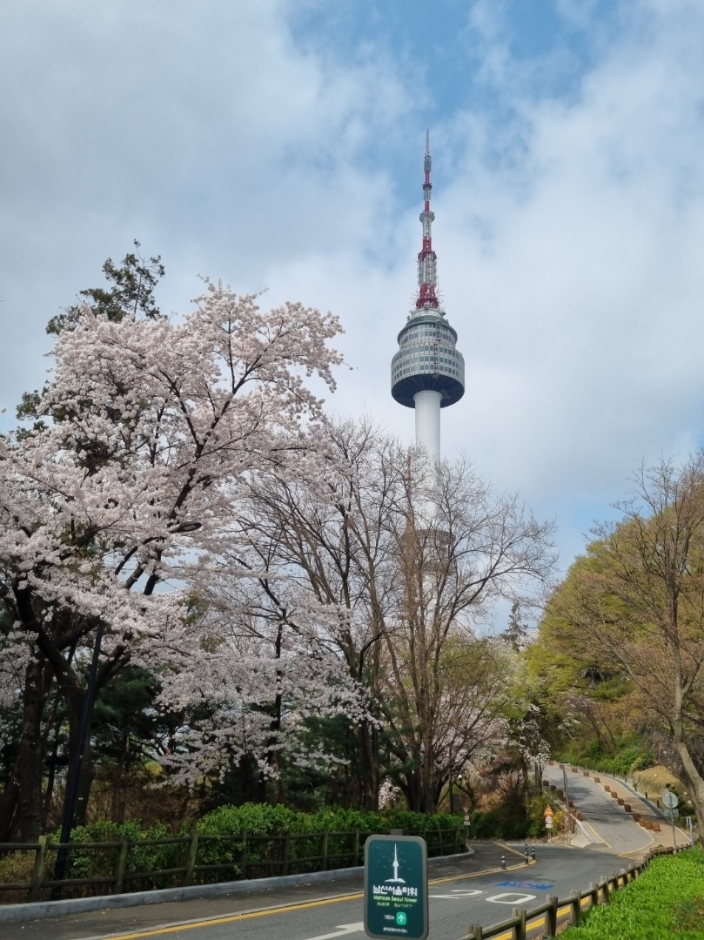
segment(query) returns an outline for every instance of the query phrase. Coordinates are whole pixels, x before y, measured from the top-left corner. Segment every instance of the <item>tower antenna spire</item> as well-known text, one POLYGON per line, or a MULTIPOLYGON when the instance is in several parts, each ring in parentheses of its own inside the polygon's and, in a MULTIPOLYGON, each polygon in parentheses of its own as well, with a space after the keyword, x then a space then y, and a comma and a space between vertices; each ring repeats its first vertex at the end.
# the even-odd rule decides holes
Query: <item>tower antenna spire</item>
POLYGON ((432 190, 431 173, 432 162, 429 141, 429 130, 427 130, 424 163, 424 181, 423 185, 424 207, 419 217, 422 225, 422 248, 418 256, 418 293, 415 304, 418 310, 431 308, 438 309, 439 305, 437 294, 437 257, 432 247, 432 223, 435 217, 430 207, 432 190))

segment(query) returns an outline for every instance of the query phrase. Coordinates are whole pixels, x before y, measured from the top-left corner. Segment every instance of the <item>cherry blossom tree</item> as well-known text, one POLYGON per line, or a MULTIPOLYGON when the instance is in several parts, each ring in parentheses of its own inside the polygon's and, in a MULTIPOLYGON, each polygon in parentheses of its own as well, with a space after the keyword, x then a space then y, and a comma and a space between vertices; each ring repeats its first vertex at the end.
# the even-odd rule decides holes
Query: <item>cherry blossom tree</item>
POLYGON ((169 781, 191 786, 235 768, 251 783, 250 797, 265 800, 267 781, 274 781, 278 800, 284 800, 281 778, 281 762, 300 768, 328 768, 337 758, 304 735, 306 719, 343 715, 354 724, 366 716, 364 695, 346 671, 343 660, 320 641, 319 611, 289 581, 267 582, 266 600, 276 597, 277 609, 257 598, 257 581, 243 578, 227 590, 221 586, 212 593, 203 616, 181 629, 182 634, 162 657, 160 673, 162 684, 161 703, 184 713, 185 721, 177 736, 177 748, 162 761, 170 772, 169 781))
MULTIPOLYGON (((128 310, 120 320, 84 308, 74 328, 61 332, 54 351, 54 376, 37 403, 35 428, 0 442, 0 595, 22 644, 29 642, 24 688, 22 742, 12 778, 21 795, 20 828, 22 839, 35 839, 42 827, 40 726, 43 706, 52 683, 59 685, 68 707, 71 749, 76 749, 85 688, 81 665, 100 623, 106 631, 97 684, 102 684, 129 661, 152 664, 183 625, 189 590, 184 579, 192 577, 199 559, 219 553, 232 535, 231 519, 249 473, 273 467, 284 480, 304 463, 316 436, 322 405, 306 381, 316 375, 329 390, 335 389, 331 369, 342 360, 328 344, 340 330, 337 318, 292 302, 265 312, 254 295, 238 296, 225 286, 208 282, 193 311, 181 320, 138 317, 128 310)), ((83 806, 91 780, 89 752, 84 759, 83 806)), ((14 655, 12 644, 4 646, 3 658, 14 655)))
MULTIPOLYGON (((496 596, 515 594, 543 582, 553 564, 549 525, 539 524, 515 497, 501 495, 479 479, 468 464, 433 466, 422 452, 408 452, 366 422, 328 422, 318 449, 325 457, 325 472, 308 477, 302 468, 295 479, 283 478, 275 467, 252 477, 249 504, 233 523, 240 529, 238 563, 265 572, 269 584, 285 575, 330 615, 317 618, 320 641, 345 662, 351 680, 365 687, 375 720, 363 718, 355 725, 360 761, 355 798, 370 808, 376 808, 381 777, 387 771, 403 790, 410 808, 433 811, 450 776, 461 772, 474 750, 496 735, 507 688, 502 676, 502 646, 479 635, 483 615, 496 596), (385 750, 388 767, 380 768, 380 753, 385 750)), ((270 591, 267 596, 273 610, 278 604, 270 591)))

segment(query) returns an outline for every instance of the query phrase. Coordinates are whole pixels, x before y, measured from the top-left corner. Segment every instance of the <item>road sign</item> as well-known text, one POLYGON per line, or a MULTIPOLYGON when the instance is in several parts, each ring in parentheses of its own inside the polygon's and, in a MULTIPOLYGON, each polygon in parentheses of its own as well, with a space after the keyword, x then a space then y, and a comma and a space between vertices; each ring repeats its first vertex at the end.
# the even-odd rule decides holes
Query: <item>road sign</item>
POLYGON ((367 936, 374 938, 405 937, 414 940, 426 940, 429 931, 428 912, 427 847, 423 838, 412 836, 370 836, 365 843, 365 860, 364 925, 367 936))
POLYGON ((544 822, 545 824, 546 829, 551 830, 553 827, 553 816, 551 815, 549 816, 545 816, 544 822))
POLYGON ((552 808, 549 806, 547 806, 544 811, 544 816, 547 817, 552 817, 554 814, 552 808))
POLYGON ((662 797, 664 805, 670 809, 676 808, 679 802, 679 797, 678 799, 677 794, 672 791, 668 790, 664 792, 662 797))

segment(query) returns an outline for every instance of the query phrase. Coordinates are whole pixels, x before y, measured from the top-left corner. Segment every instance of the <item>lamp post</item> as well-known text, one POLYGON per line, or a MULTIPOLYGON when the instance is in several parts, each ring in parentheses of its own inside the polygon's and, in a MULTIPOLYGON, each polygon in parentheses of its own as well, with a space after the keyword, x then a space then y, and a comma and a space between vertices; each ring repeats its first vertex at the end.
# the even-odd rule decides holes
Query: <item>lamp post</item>
MULTIPOLYGON (((54 881, 63 881, 68 855, 68 848, 75 812, 83 760, 95 696, 98 667, 105 622, 101 618, 98 624, 89 678, 84 699, 76 751, 69 769, 66 795, 60 840, 61 846, 58 851, 54 871, 54 881)), ((183 534, 193 532, 201 528, 202 523, 197 521, 185 521, 169 530, 169 534, 183 534)), ((59 899, 61 892, 61 885, 55 885, 51 893, 51 900, 59 899)), ((163 536, 152 536, 140 544, 144 545, 163 538, 163 536)), ((129 553, 130 558, 134 553, 135 549, 129 553)))

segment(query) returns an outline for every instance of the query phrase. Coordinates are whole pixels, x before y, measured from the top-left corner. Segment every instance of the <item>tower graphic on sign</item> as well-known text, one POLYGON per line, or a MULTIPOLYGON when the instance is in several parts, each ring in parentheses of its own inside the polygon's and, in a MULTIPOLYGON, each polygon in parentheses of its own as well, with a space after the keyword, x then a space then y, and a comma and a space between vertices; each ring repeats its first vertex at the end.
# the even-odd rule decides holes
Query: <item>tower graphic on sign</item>
POLYGON ((395 842, 394 847, 394 860, 392 864, 394 874, 393 878, 386 879, 385 883, 390 883, 405 884, 405 880, 399 877, 398 873, 399 869, 399 865, 397 853, 397 846, 395 842))

